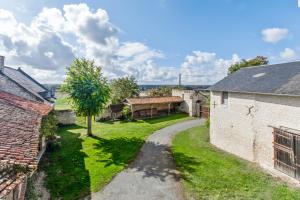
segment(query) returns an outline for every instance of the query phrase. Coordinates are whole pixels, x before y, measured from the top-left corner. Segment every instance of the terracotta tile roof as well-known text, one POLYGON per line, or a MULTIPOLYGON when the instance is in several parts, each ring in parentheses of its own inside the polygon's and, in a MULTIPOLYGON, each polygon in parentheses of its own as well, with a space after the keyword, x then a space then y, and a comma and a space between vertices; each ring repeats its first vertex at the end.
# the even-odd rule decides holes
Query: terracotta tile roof
POLYGON ((131 104, 132 105, 152 104, 170 103, 184 102, 183 101, 183 99, 181 97, 177 96, 172 96, 168 97, 148 97, 130 98, 126 99, 127 103, 131 104))
POLYGON ((5 102, 12 105, 23 109, 32 111, 38 113, 38 114, 43 116, 48 114, 53 108, 54 107, 43 103, 28 100, 24 98, 11 94, 1 91, 0 92, 0 101, 5 102))
POLYGON ((24 182, 26 175, 22 172, 18 172, 15 170, 13 165, 1 165, 0 163, 0 199, 4 198, 7 195, 17 186, 22 182, 24 182))
POLYGON ((39 131, 41 123, 42 117, 47 114, 52 110, 51 106, 27 100, 4 92, 0 92, 0 159, 0 163, 9 164, 18 164, 26 166, 30 168, 36 168, 37 164, 37 159, 39 151, 38 149, 39 141, 39 131))

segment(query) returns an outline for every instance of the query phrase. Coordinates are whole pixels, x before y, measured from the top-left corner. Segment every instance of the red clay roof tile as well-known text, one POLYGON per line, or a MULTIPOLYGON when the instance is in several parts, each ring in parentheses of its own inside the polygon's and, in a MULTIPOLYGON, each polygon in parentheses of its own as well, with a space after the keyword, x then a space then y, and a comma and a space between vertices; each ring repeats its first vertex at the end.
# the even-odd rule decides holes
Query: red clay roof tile
POLYGON ((170 103, 174 103, 183 102, 183 99, 181 97, 177 96, 172 96, 168 97, 146 97, 132 98, 128 98, 126 102, 132 105, 152 104, 170 103))
POLYGON ((54 107, 43 103, 32 101, 26 99, 6 92, 0 91, 0 101, 5 102, 12 105, 23 109, 32 111, 38 113, 38 114, 43 116, 48 114, 53 108, 54 107))

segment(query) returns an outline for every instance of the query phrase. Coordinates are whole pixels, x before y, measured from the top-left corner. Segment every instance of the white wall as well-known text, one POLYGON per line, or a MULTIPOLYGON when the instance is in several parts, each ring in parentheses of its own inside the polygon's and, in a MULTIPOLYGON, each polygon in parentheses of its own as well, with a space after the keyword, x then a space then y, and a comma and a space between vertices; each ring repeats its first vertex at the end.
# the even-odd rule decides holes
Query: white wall
POLYGON ((184 102, 182 102, 179 108, 180 111, 184 112, 189 114, 189 116, 199 116, 200 114, 200 110, 199 106, 201 106, 195 102, 198 100, 203 100, 204 97, 200 94, 196 94, 195 91, 191 90, 184 90, 176 89, 172 89, 172 96, 178 96, 183 98, 184 102))
POLYGON ((210 133, 211 143, 218 147, 248 160, 257 162, 264 167, 269 168, 273 168, 273 138, 271 125, 276 127, 283 126, 300 130, 300 97, 293 97, 257 94, 229 93, 228 104, 226 105, 221 105, 221 92, 211 92, 211 111, 210 116, 211 124, 210 133), (249 112, 249 107, 253 107, 250 113, 249 112))

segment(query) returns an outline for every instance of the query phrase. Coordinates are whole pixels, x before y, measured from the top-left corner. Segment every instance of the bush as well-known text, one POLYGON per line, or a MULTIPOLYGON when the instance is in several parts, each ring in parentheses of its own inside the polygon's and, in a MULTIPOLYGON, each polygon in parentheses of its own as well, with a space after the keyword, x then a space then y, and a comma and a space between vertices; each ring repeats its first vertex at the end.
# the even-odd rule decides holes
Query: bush
POLYGON ((47 116, 43 117, 41 125, 41 130, 40 128, 41 135, 45 137, 50 140, 55 138, 55 136, 57 129, 57 125, 58 121, 56 117, 56 115, 54 111, 51 111, 47 116))
POLYGON ((123 108, 122 113, 123 117, 127 120, 132 120, 131 110, 130 106, 127 105, 123 108))
POLYGON ((205 120, 205 125, 208 129, 210 126, 210 118, 207 118, 206 122, 205 120))

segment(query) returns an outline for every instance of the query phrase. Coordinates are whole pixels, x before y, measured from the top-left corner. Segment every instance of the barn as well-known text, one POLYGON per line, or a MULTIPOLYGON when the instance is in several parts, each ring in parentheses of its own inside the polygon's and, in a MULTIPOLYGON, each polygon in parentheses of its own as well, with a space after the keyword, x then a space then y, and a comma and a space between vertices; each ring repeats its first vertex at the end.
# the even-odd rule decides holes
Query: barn
POLYGON ((255 162, 272 173, 291 180, 300 180, 300 62, 292 62, 286 63, 244 68, 225 78, 209 88, 211 96, 210 105, 210 137, 211 143, 219 148, 241 157, 247 160, 255 162))

